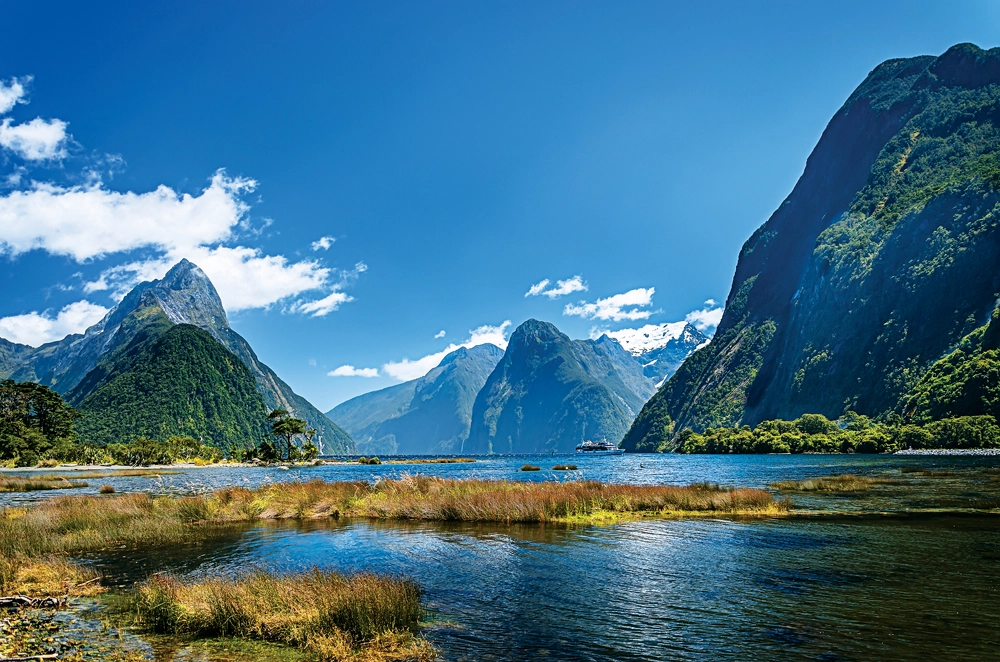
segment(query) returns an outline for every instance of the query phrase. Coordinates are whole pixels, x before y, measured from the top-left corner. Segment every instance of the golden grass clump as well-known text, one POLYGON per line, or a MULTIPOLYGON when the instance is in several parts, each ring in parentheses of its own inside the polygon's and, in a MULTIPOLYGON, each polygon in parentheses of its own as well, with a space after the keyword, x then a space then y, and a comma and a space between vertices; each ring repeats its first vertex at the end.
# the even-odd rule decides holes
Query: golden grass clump
POLYGON ((565 465, 557 465, 553 466, 553 470, 560 471, 575 471, 579 468, 576 465, 569 464, 565 465))
POLYGON ((772 483, 771 487, 785 491, 856 492, 869 490, 872 485, 893 483, 889 479, 869 477, 862 477, 851 474, 814 478, 798 481, 784 481, 772 483))
POLYGON ((154 632, 166 634, 184 634, 199 637, 234 637, 282 643, 299 647, 324 660, 431 660, 436 656, 433 647, 415 634, 422 614, 419 587, 411 580, 369 573, 348 576, 337 572, 314 570, 306 573, 280 575, 258 570, 233 579, 210 579, 187 581, 167 576, 155 576, 133 590, 125 608, 137 624, 154 632))
POLYGON ((8 476, 0 475, 0 492, 20 492, 65 489, 87 487, 88 483, 76 480, 72 481, 68 480, 63 476, 53 475, 31 476, 8 476))
POLYGON ((536 471, 540 471, 541 468, 537 465, 525 464, 519 469, 523 472, 536 471))

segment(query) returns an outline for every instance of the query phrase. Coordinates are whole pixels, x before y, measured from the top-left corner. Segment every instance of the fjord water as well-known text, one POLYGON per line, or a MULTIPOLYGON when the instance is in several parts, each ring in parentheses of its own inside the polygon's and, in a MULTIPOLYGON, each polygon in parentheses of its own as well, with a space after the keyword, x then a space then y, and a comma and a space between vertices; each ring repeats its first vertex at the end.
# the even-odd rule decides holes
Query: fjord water
POLYGON ((704 480, 734 485, 765 486, 773 481, 846 473, 886 477, 895 481, 856 495, 791 495, 802 515, 756 520, 702 518, 626 523, 613 526, 512 525, 445 523, 325 522, 263 525, 234 530, 210 542, 88 558, 122 585, 162 570, 201 575, 236 572, 256 565, 283 571, 319 567, 407 574, 421 583, 429 612, 426 633, 447 660, 915 659, 994 659, 1000 636, 995 625, 1000 617, 1000 518, 986 511, 1000 504, 995 470, 1000 457, 747 456, 725 457, 643 456, 584 458, 525 456, 492 458, 466 465, 329 466, 287 471, 264 469, 201 469, 165 477, 162 482, 122 477, 120 487, 172 492, 195 491, 219 485, 321 477, 332 480, 363 479, 406 472, 532 480, 551 479, 562 472, 520 473, 516 468, 528 461, 544 468, 570 461, 581 468, 574 476, 624 482, 683 483, 704 480), (900 472, 920 466, 929 472, 900 472))

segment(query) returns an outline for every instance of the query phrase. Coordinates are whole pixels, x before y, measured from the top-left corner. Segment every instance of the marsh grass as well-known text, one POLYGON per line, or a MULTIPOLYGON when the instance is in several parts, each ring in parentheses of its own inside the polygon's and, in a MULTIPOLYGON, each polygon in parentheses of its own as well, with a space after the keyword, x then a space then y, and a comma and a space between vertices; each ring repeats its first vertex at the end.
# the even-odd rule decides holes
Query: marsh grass
POLYGON ((71 481, 61 476, 40 476, 36 477, 14 476, 6 476, 0 475, 0 492, 20 492, 67 489, 87 487, 89 483, 82 481, 71 481))
POLYGON ((525 464, 519 469, 523 472, 536 471, 540 471, 541 468, 538 466, 529 464, 525 464))
POLYGON ((213 578, 187 582, 171 576, 155 576, 134 589, 124 604, 124 611, 138 625, 154 632, 202 637, 233 637, 282 643, 301 648, 322 660, 432 660, 436 655, 430 644, 415 635, 422 613, 419 588, 412 580, 369 573, 350 575, 327 571, 314 571, 283 576, 257 570, 232 579, 213 578))
POLYGON ((538 482, 459 480, 422 476, 411 476, 395 480, 344 482, 312 481, 268 484, 255 490, 231 486, 206 495, 189 497, 153 497, 146 494, 111 494, 99 496, 58 496, 28 508, 0 508, 0 590, 16 586, 20 569, 43 558, 118 548, 146 548, 210 537, 227 531, 225 524, 279 519, 356 518, 520 523, 541 522, 610 522, 647 517, 668 517, 692 515, 776 515, 788 510, 788 502, 777 502, 764 490, 727 488, 709 484, 682 486, 646 486, 607 484, 592 481, 538 482))
POLYGON ((851 474, 840 475, 809 479, 798 481, 785 481, 772 483, 771 487, 784 491, 821 492, 856 492, 867 491, 874 485, 894 483, 891 479, 870 477, 862 477, 851 474))
POLYGON ((553 470, 560 471, 575 471, 579 468, 575 465, 570 464, 568 465, 557 465, 553 466, 553 470))

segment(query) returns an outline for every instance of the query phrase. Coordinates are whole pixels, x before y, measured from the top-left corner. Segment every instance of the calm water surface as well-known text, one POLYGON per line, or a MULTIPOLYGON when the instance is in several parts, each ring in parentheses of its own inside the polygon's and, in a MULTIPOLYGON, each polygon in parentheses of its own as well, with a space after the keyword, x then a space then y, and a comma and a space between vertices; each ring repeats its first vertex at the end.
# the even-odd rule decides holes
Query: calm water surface
POLYGON ((456 465, 331 466, 287 471, 263 469, 199 469, 153 481, 147 478, 101 479, 123 490, 198 491, 227 484, 304 479, 360 479, 419 472, 451 476, 543 480, 563 473, 520 474, 515 469, 527 461, 545 467, 569 461, 581 467, 575 477, 634 483, 687 483, 703 480, 734 485, 765 486, 774 481, 846 473, 886 476, 898 481, 858 495, 792 496, 794 505, 808 515, 768 520, 705 520, 646 521, 609 527, 533 525, 475 525, 444 523, 314 523, 257 526, 229 532, 211 542, 88 559, 118 581, 126 584, 160 569, 199 575, 235 572, 253 566, 292 570, 314 567, 409 574, 424 587, 430 622, 425 632, 447 660, 747 660, 996 659, 1000 637, 1000 517, 988 511, 1000 505, 999 458, 819 456, 754 456, 722 457, 634 456, 598 458, 520 456, 456 465), (933 477, 899 471, 917 466, 939 472, 933 477))

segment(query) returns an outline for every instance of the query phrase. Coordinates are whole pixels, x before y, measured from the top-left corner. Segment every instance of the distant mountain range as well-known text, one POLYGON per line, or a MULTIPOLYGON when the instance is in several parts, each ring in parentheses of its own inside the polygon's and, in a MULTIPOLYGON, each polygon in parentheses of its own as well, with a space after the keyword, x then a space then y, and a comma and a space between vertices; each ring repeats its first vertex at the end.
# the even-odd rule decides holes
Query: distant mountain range
POLYGON ((503 351, 491 343, 467 349, 463 347, 445 356, 439 365, 421 378, 356 397, 330 410, 327 415, 351 434, 361 454, 450 454, 459 452, 469 432, 474 399, 503 355, 503 351))
POLYGON ((768 419, 793 419, 806 412, 836 418, 849 409, 872 417, 902 417, 904 421, 923 422, 947 416, 1000 413, 1000 367, 996 313, 1000 283, 1000 49, 983 50, 971 44, 959 44, 941 55, 888 60, 874 69, 829 122, 791 194, 743 246, 721 324, 710 343, 690 357, 646 405, 623 441, 628 450, 671 449, 682 430, 752 425, 768 419))
POLYGON ((634 356, 642 365, 644 374, 656 383, 657 388, 678 369, 685 359, 697 349, 709 342, 709 338, 690 323, 683 321, 656 325, 646 325, 640 328, 606 333, 606 335, 618 341, 624 349, 634 356))
POLYGON ((160 439, 173 434, 191 435, 221 448, 259 443, 267 410, 280 407, 301 418, 317 430, 316 441, 325 453, 345 453, 355 449, 351 437, 295 392, 258 358, 246 340, 230 328, 222 303, 212 283, 197 266, 183 259, 160 280, 139 284, 97 324, 84 332, 35 348, 0 340, 0 377, 39 382, 61 393, 86 416, 78 425, 85 440, 97 442, 127 441, 141 435, 160 439))
POLYGON ((617 341, 606 334, 595 340, 571 340, 550 324, 530 319, 513 332, 506 352, 490 344, 456 351, 445 357, 439 366, 422 378, 353 398, 326 413, 351 434, 362 453, 432 454, 571 451, 583 439, 619 439, 656 386, 707 338, 689 324, 651 325, 635 331, 618 332, 622 339, 617 341))

